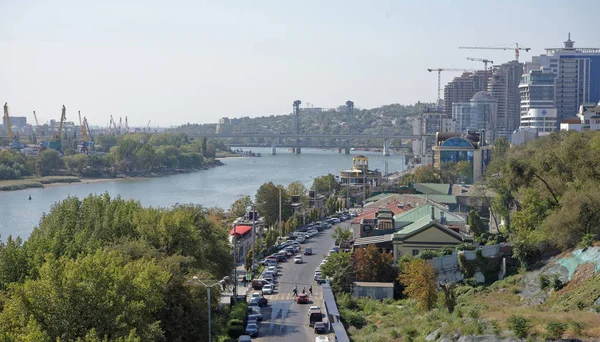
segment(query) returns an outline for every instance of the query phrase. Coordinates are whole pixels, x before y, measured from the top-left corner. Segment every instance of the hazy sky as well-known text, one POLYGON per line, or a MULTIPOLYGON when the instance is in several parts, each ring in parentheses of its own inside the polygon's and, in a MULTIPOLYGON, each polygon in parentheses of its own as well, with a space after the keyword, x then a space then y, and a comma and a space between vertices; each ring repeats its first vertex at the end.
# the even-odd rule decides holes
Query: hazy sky
MULTIPOLYGON (((527 61, 532 55, 544 53, 543 48, 561 46, 569 31, 577 47, 600 47, 600 34, 593 18, 600 10, 599 0, 564 1, 540 0, 513 1, 409 0, 383 1, 284 0, 276 1, 246 0, 195 1, 113 0, 0 0, 0 101, 9 103, 12 116, 26 115, 33 121, 32 110, 43 121, 58 117, 63 103, 67 108, 67 119, 76 121, 77 109, 87 116, 91 125, 107 125, 111 113, 115 118, 128 116, 130 125, 146 125, 147 121, 164 126, 186 123, 212 123, 220 117, 258 116, 289 113, 295 99, 322 107, 335 107, 351 99, 357 107, 369 108, 392 103, 411 104, 417 101, 435 101, 437 94, 437 75, 425 69, 438 67, 479 68, 481 63, 467 61, 466 57, 490 58, 498 64, 515 58, 513 51, 481 50, 459 50, 457 46, 510 46, 516 42, 533 50, 522 54, 521 61, 527 61)), ((459 73, 442 73, 444 83, 459 73)))

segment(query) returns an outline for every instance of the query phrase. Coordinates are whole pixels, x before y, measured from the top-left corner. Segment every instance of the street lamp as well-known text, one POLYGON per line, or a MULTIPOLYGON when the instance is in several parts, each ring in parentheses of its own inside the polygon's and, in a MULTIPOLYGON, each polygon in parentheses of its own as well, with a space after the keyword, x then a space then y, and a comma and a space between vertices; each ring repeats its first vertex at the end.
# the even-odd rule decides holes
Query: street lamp
POLYGON ((215 286, 218 285, 222 285, 230 278, 226 276, 221 280, 213 284, 207 284, 201 281, 197 276, 193 276, 192 280, 189 282, 196 285, 203 285, 207 290, 207 302, 208 310, 207 308, 208 316, 208 342, 211 342, 211 318, 210 289, 215 286))

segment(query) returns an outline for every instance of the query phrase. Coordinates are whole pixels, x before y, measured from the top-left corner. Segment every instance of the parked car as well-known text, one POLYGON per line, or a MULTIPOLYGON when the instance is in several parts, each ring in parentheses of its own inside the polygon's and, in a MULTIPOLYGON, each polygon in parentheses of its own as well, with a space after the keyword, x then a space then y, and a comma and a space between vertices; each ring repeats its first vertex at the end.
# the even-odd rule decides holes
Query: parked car
POLYGON ((305 249, 305 250, 303 254, 306 255, 312 255, 312 248, 308 247, 306 248, 305 249))
POLYGON ((254 306, 263 307, 268 305, 268 301, 267 299, 263 297, 258 297, 260 298, 254 298, 250 300, 249 306, 254 306), (253 305, 253 303, 256 303, 256 305, 253 305))
POLYGON ((296 302, 299 304, 308 304, 309 302, 309 298, 308 294, 299 294, 296 299, 296 302))
POLYGON ((322 284, 326 283, 326 279, 325 279, 320 276, 314 280, 320 285, 321 284, 322 284))
POLYGON ((252 314, 250 315, 248 315, 247 319, 247 323, 254 323, 258 324, 258 320, 259 321, 257 316, 252 314))
MULTIPOLYGON (((247 335, 241 335, 240 337, 239 335, 238 342, 250 342, 252 341, 251 336, 247 335)), ((321 337, 323 336, 318 336, 321 337)), ((327 342, 329 342, 328 340, 327 342)))
POLYGON ((318 280, 316 279, 321 278, 322 274, 321 271, 315 271, 314 276, 314 280, 318 280))
POLYGON ((246 329, 246 334, 247 334, 252 337, 257 337, 259 333, 259 329, 258 324, 254 323, 249 323, 251 324, 247 324, 246 329))
POLYGON ((253 298, 258 298, 262 297, 259 292, 255 292, 251 294, 251 296, 250 300, 255 299, 253 298))
POLYGON ((278 270, 276 266, 269 266, 267 269, 267 271, 273 272, 274 275, 277 275, 278 274, 278 270))
POLYGON ((248 313, 256 316, 258 320, 258 321, 262 321, 263 319, 262 313, 260 307, 249 307, 248 309, 248 313))
POLYGON ((315 305, 311 306, 310 306, 308 311, 308 315, 309 317, 312 312, 314 312, 319 311, 320 313, 320 307, 318 306, 313 306, 315 305))
POLYGON ((324 322, 316 322, 314 325, 314 332, 317 334, 326 334, 327 332, 327 328, 324 322))
POLYGON ((294 263, 297 264, 301 264, 303 263, 303 259, 302 256, 299 255, 294 258, 294 263))
POLYGON ((329 336, 316 336, 315 338, 315 342, 330 342, 329 338, 327 337, 329 336))
POLYGON ((274 286, 269 284, 264 286, 263 285, 262 292, 263 290, 263 294, 273 294, 274 286))
POLYGON ((321 311, 319 310, 314 310, 310 313, 309 314, 309 324, 311 327, 315 325, 318 322, 322 322, 323 318, 323 315, 321 311))

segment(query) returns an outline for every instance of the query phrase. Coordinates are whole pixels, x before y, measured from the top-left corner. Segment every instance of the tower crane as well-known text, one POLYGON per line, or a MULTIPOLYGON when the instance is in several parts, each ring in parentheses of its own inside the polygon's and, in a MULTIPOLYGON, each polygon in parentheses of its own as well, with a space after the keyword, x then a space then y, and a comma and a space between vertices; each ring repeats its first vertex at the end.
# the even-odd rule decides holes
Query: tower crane
POLYGON ((487 90, 488 74, 487 75, 488 70, 488 66, 487 68, 488 63, 492 64, 495 63, 491 60, 480 58, 467 57, 466 59, 472 61, 476 61, 483 62, 484 64, 484 90, 487 90))
POLYGON ((149 128, 151 121, 152 120, 149 120, 147 125, 146 128, 147 131, 150 132, 150 128, 149 128))
POLYGON ((117 131, 117 134, 121 135, 119 134, 121 134, 122 122, 122 117, 120 117, 119 123, 117 131))
POLYGON ((519 59, 520 51, 524 51, 527 52, 532 49, 530 48, 522 47, 517 43, 515 43, 515 47, 514 48, 510 47, 459 47, 459 49, 474 49, 495 50, 514 50, 515 54, 515 58, 518 63, 519 59))
POLYGON ((449 68, 430 68, 426 70, 430 71, 428 72, 432 72, 436 71, 438 74, 438 90, 437 105, 441 107, 441 72, 444 71, 466 72, 471 72, 476 70, 469 69, 449 68))
POLYGON ((112 130, 113 126, 114 127, 114 131, 116 132, 117 128, 116 129, 116 124, 112 115, 111 113, 110 117, 109 128, 109 133, 114 133, 112 130))
POLYGON ((128 119, 126 115, 125 120, 125 134, 129 134, 129 132, 128 119))

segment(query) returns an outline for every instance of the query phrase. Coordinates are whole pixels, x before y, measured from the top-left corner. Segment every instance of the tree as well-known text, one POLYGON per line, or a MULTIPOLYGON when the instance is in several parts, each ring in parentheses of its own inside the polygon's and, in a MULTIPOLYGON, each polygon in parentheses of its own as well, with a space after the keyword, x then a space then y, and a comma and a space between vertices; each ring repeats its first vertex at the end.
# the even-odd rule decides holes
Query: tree
POLYGON ((398 274, 397 270, 393 266, 394 259, 392 253, 380 252, 375 245, 368 245, 368 248, 358 248, 353 254, 353 259, 357 281, 378 282, 392 282, 397 278, 398 274))
POLYGON ((323 276, 331 278, 331 287, 334 292, 339 293, 351 293, 355 277, 354 266, 352 262, 351 254, 346 252, 338 252, 340 253, 335 253, 330 256, 325 264, 321 266, 321 269, 323 276))
POLYGON ((7 286, 11 283, 24 281, 29 274, 29 267, 30 269, 29 259, 27 255, 27 251, 20 237, 14 239, 10 235, 6 241, 7 242, 0 242, 0 290, 5 290, 7 286))
POLYGON ((404 264, 401 273, 398 277, 398 280, 405 286, 404 293, 410 297, 415 299, 424 310, 431 310, 434 306, 437 300, 437 293, 435 281, 435 271, 432 264, 422 259, 412 259, 404 264))
POLYGON ((230 210, 234 218, 235 217, 241 217, 245 215, 252 203, 251 197, 247 195, 239 195, 237 199, 232 203, 230 210))
POLYGON ((261 215, 265 218, 266 225, 270 226, 278 222, 279 216, 279 195, 281 190, 281 204, 282 220, 287 220, 291 215, 291 206, 289 202, 289 196, 285 188, 280 185, 275 186, 271 181, 262 185, 258 190, 255 197, 256 208, 261 215))
POLYGON ((337 245, 340 245, 341 243, 350 239, 354 236, 350 228, 342 228, 342 226, 337 225, 339 226, 336 226, 332 235, 333 238, 337 245))
POLYGON ((249 249, 245 257, 244 261, 244 265, 246 272, 248 272, 252 269, 253 263, 253 254, 254 250, 252 248, 250 249, 249 249))
POLYGON ((291 196, 299 196, 300 202, 307 206, 308 202, 307 189, 304 184, 298 181, 294 181, 288 185, 287 192, 291 198, 291 196))
POLYGON ((484 233, 485 231, 485 227, 483 222, 476 211, 472 208, 468 215, 468 221, 469 227, 474 236, 477 237, 484 233))
POLYGON ((328 173, 328 175, 317 177, 314 180, 311 189, 316 190, 318 194, 327 194, 328 196, 338 191, 340 186, 336 179, 334 175, 328 173))
POLYGON ((422 166, 415 168, 414 173, 414 181, 417 183, 438 183, 441 181, 440 180, 435 171, 435 170, 432 166, 426 165, 427 166, 422 166))
POLYGON ((80 173, 88 166, 89 160, 88 155, 86 154, 80 153, 82 154, 77 154, 69 156, 64 156, 63 160, 71 172, 80 173))
POLYGON ((37 172, 39 176, 47 176, 55 173, 59 170, 64 169, 65 165, 58 151, 52 149, 48 149, 39 153, 36 165, 37 172))
POLYGON ((440 283, 440 286, 443 291, 444 295, 444 303, 449 313, 452 314, 456 305, 456 296, 455 289, 456 285, 454 284, 447 285, 443 283, 440 283))
POLYGON ((207 139, 206 137, 202 137, 201 142, 201 152, 202 154, 205 158, 208 157, 207 152, 207 139))

